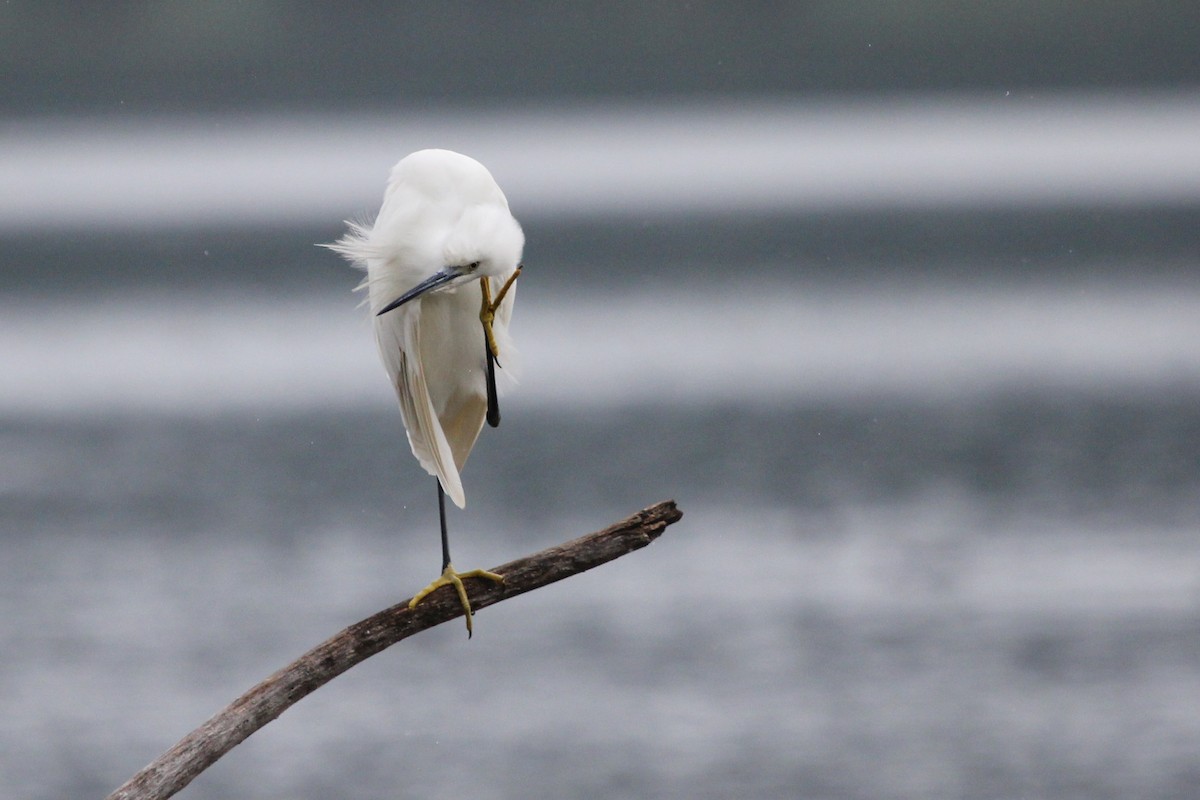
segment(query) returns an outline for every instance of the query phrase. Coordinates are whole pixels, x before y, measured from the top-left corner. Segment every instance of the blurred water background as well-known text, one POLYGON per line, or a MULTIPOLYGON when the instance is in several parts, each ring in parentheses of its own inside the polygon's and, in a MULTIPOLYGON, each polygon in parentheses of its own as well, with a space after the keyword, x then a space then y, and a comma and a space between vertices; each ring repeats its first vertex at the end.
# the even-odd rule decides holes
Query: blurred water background
POLYGON ((1164 16, 1108 4, 984 3, 955 15, 931 1, 900 14, 889 4, 796 4, 791 13, 626 9, 628 19, 459 9, 439 16, 408 9, 322 17, 268 4, 96 12, 82 25, 55 3, 0 11, 9 81, 0 131, 0 654, 0 795, 13 798, 101 797, 252 684, 344 626, 412 594, 440 566, 432 481, 413 462, 354 287, 358 275, 314 244, 338 237, 342 219, 374 212, 390 165, 411 149, 445 145, 481 158, 505 189, 529 239, 513 327, 524 367, 499 429, 485 431, 465 473, 468 509, 450 515, 457 564, 487 567, 605 525, 659 499, 676 498, 686 515, 650 550, 480 613, 471 643, 454 623, 385 651, 300 703, 202 775, 181 797, 471 797, 1168 798, 1192 796, 1200 777, 1200 279, 1200 101, 1191 41, 1200 13, 1183 3, 1164 16))

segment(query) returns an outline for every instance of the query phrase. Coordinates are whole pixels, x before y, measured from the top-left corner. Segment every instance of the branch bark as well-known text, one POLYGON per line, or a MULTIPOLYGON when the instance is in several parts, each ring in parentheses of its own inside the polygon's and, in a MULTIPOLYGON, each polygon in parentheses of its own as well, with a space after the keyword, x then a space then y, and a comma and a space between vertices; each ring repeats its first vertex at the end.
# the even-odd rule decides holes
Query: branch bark
MULTIPOLYGON (((463 610, 452 588, 441 588, 412 610, 406 600, 353 624, 262 681, 191 733, 113 792, 106 800, 159 800, 172 796, 218 759, 305 696, 357 664, 415 633, 462 616, 463 610)), ((477 610, 590 569, 650 544, 683 515, 671 500, 647 508, 607 528, 492 569, 506 578, 504 584, 469 579, 466 583, 472 608, 477 610)))

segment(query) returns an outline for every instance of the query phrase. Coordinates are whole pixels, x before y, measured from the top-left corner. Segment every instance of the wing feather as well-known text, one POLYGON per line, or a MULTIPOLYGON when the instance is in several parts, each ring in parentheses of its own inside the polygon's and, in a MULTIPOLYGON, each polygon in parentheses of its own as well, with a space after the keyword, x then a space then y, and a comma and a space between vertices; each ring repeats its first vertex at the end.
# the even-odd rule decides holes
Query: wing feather
POLYGON ((403 309, 376 320, 376 331, 382 359, 398 398, 401 413, 413 454, 427 472, 438 477, 446 494, 460 508, 465 507, 465 495, 455 457, 432 399, 420 353, 421 339, 420 306, 410 309, 403 309))

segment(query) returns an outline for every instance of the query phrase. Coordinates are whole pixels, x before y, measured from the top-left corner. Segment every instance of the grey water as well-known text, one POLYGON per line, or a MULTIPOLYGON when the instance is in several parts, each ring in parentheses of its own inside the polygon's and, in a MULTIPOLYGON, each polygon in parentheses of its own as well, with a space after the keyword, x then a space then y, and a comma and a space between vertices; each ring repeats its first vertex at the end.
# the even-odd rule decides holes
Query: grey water
MULTIPOLYGON (((458 623, 421 634, 371 659, 299 703, 203 774, 181 797, 471 797, 1171 798, 1193 796, 1200 773, 1200 286, 1195 269, 1195 203, 1160 208, 835 210, 630 219, 603 215, 597 224, 534 214, 513 332, 522 350, 520 384, 503 398, 504 424, 484 433, 464 475, 469 505, 449 518, 458 567, 491 566, 600 527, 655 501, 673 497, 686 515, 650 548, 586 574, 480 612, 472 641, 458 623)), ((0 300, 0 793, 11 798, 101 797, 243 691, 337 630, 408 596, 440 567, 433 483, 413 462, 353 290, 355 275, 312 244, 337 235, 305 218, 292 227, 112 228, 6 234, 0 300)))
MULTIPOLYGON (((921 393, 835 389, 790 400, 714 391, 712 399, 585 403, 508 394, 501 429, 486 432, 467 469, 468 509, 451 514, 456 559, 463 565, 492 565, 602 526, 658 499, 676 498, 686 516, 651 548, 597 571, 480 613, 471 642, 457 623, 426 633, 372 659, 299 704, 201 776, 184 797, 359 796, 784 797, 1185 797, 1198 776, 1200 652, 1200 392, 1190 380, 1144 387, 1013 383, 972 393, 954 379, 921 393)), ((0 425, 3 525, 1 783, 10 797, 101 796, 235 696, 337 629, 407 596, 435 573, 439 558, 432 481, 413 464, 386 391, 311 407, 247 400, 127 410, 83 397, 39 413, 12 402, 0 425)), ((522 301, 554 305, 556 296, 532 291, 522 301)))
MULTIPOLYGON (((484 440, 468 472, 471 503, 452 517, 457 558, 488 566, 601 526, 657 498, 676 497, 687 516, 648 552, 479 614, 473 641, 455 623, 403 643, 335 681, 265 728, 197 781, 189 796, 386 796, 459 791, 487 797, 563 796, 1185 796, 1194 782, 1200 728, 1191 701, 1200 685, 1198 409, 1187 395, 1155 398, 1023 397, 972 407, 924 407, 865 399, 853 407, 800 406, 760 411, 731 408, 527 414, 514 396, 502 430, 484 440)), ((394 414, 385 408, 357 412, 5 422, 4 697, 4 784, 8 797, 100 796, 243 690, 339 628, 405 596, 434 574, 438 557, 431 484, 408 463, 394 414)))

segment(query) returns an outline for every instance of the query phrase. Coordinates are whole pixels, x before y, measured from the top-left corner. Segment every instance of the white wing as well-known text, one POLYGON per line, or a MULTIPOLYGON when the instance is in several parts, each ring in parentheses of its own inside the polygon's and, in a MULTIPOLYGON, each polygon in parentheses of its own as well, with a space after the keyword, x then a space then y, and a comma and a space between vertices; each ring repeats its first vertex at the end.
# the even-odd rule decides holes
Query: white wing
POLYGON ((402 308, 376 319, 375 330, 382 360, 396 394, 412 452, 424 469, 439 479, 447 495, 460 508, 465 506, 465 496, 454 452, 444 430, 433 398, 422 357, 422 311, 427 300, 422 300, 410 309, 402 308))

